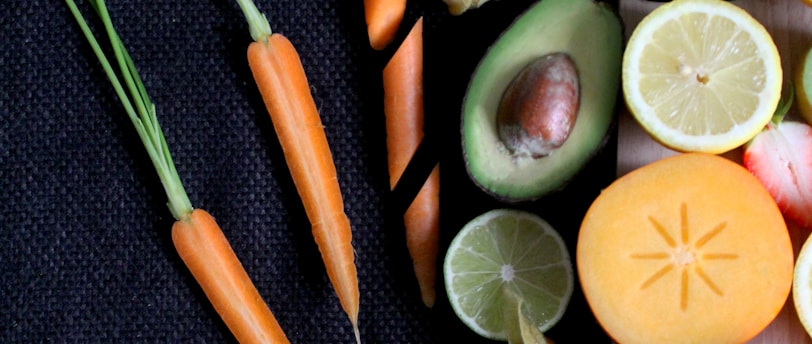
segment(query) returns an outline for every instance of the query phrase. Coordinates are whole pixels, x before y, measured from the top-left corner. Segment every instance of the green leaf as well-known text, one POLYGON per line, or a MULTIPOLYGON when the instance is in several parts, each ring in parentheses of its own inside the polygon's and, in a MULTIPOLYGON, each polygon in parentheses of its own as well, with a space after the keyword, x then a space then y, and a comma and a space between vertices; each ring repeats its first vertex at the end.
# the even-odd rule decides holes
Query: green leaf
POLYGON ((789 111, 794 101, 794 96, 795 92, 793 83, 789 80, 785 80, 784 84, 783 84, 781 97, 778 104, 775 112, 772 118, 772 122, 776 124, 780 123, 789 111))

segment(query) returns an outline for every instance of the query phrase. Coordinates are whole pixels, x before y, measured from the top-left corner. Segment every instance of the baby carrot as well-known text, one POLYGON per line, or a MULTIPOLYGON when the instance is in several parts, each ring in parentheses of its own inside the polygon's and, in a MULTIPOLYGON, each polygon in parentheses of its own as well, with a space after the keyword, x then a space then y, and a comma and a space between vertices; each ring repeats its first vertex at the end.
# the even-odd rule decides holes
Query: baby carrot
POLYGON ((175 222, 172 228, 172 239, 178 253, 207 296, 215 309, 240 343, 288 343, 289 341, 266 304, 262 299, 214 218, 203 209, 195 209, 175 222))
POLYGON ((318 111, 314 102, 306 76, 298 54, 291 42, 283 35, 271 32, 269 23, 251 0, 237 0, 246 17, 253 40, 247 51, 248 63, 258 88, 265 104, 284 154, 290 172, 312 226, 312 232, 323 259, 327 273, 343 309, 348 315, 358 343, 360 339, 358 327, 359 293, 350 222, 344 211, 344 204, 333 159, 318 111))
MULTIPOLYGON (((423 107, 423 87, 422 83, 423 65, 422 16, 417 21, 401 45, 383 70, 384 100, 384 107, 386 119, 387 144, 390 181, 393 190, 414 155, 423 137, 424 114, 423 107)), ((435 166, 420 190, 404 214, 404 223, 407 247, 413 262, 414 269, 424 304, 429 307, 433 306, 436 296, 435 287, 439 234, 439 166, 435 166)))
POLYGON ((178 175, 164 136, 157 120, 155 106, 151 102, 132 60, 114 28, 103 0, 93 0, 91 4, 98 13, 109 36, 126 90, 73 0, 65 0, 114 88, 146 149, 167 194, 169 208, 176 221, 172 227, 172 239, 178 253, 226 325, 240 343, 289 343, 288 339, 268 307, 261 297, 214 218, 204 210, 193 208, 178 175))
POLYGON ((406 0, 364 0, 365 16, 370 44, 373 49, 378 50, 382 50, 394 39, 404 15, 406 4, 406 0))

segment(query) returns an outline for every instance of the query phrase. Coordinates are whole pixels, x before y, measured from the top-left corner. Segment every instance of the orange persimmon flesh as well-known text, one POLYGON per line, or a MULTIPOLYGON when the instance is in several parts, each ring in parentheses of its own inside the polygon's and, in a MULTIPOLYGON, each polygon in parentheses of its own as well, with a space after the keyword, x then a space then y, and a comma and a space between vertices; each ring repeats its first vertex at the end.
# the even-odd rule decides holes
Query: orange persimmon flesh
POLYGON ((684 153, 646 165, 618 179, 602 192, 589 208, 582 223, 577 246, 576 257, 579 276, 586 298, 597 319, 613 339, 620 343, 670 343, 679 342, 742 343, 761 332, 777 315, 789 295, 793 273, 793 250, 784 220, 774 201, 760 183, 740 165, 719 156, 700 153, 684 153))

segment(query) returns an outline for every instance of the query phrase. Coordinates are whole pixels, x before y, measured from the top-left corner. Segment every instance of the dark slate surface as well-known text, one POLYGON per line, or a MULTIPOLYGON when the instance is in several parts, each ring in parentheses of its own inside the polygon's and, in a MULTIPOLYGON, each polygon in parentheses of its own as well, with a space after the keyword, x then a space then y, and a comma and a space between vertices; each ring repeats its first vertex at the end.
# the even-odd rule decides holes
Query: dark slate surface
MULTIPOLYGON (((128 119, 63 1, 57 0, 4 0, 0 6, 0 260, 0 343, 176 343, 218 343, 234 341, 175 252, 170 239, 171 217, 161 185, 128 119)), ((109 0, 113 20, 136 63, 154 102, 176 163, 193 205, 213 213, 260 291, 293 343, 353 343, 352 331, 330 285, 272 127, 246 63, 245 50, 250 41, 245 20, 234 1, 109 0)), ((440 279, 437 305, 431 310, 422 306, 406 250, 398 208, 412 191, 408 187, 389 192, 380 71, 398 43, 381 52, 368 48, 362 1, 256 1, 276 31, 285 34, 298 49, 325 125, 353 229, 361 296, 360 325, 364 343, 489 343, 462 325, 452 313, 440 279)), ((533 211, 551 222, 567 240, 573 256, 579 223, 591 200, 614 178, 614 138, 568 187, 539 201, 516 204, 500 203, 476 188, 465 173, 460 144, 460 106, 469 77, 486 48, 531 0, 501 0, 459 17, 450 16, 441 0, 416 0, 409 2, 406 17, 396 40, 401 40, 419 15, 425 17, 426 146, 421 159, 440 161, 442 168, 442 228, 441 257, 454 234, 472 217, 496 207, 510 207, 533 211)), ((607 341, 577 289, 563 320, 548 333, 557 343, 607 341)), ((427 169, 415 164, 413 180, 427 169)), ((87 3, 79 2, 85 15, 92 14, 87 3)))

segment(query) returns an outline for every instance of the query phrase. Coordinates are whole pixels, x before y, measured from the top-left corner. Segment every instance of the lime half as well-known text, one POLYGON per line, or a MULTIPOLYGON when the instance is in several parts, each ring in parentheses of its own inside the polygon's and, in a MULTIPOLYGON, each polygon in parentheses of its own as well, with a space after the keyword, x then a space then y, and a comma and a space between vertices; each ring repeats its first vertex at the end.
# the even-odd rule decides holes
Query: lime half
POLYGON ((511 312, 507 307, 518 307, 525 321, 542 333, 557 323, 563 315, 573 291, 574 279, 572 264, 568 251, 560 235, 545 221, 534 214, 519 210, 497 209, 485 213, 468 222, 451 242, 444 261, 444 276, 447 294, 452 308, 461 321, 481 336, 498 340, 506 340, 520 326, 510 323, 518 317, 505 316, 511 312))
POLYGON ((792 294, 795 307, 797 314, 802 325, 809 335, 812 336, 812 237, 808 237, 805 241, 798 255, 794 270, 792 294))
POLYGON ((807 50, 796 68, 795 83, 796 99, 801 115, 808 123, 812 125, 812 45, 807 50))

